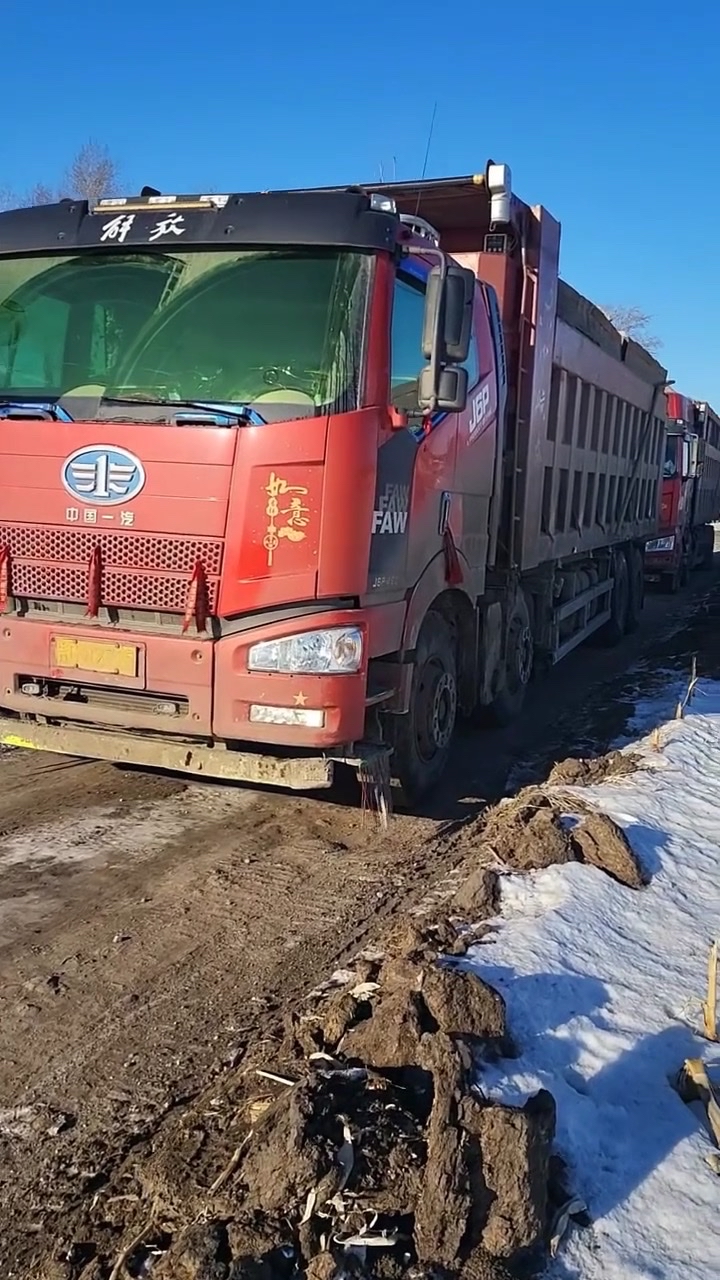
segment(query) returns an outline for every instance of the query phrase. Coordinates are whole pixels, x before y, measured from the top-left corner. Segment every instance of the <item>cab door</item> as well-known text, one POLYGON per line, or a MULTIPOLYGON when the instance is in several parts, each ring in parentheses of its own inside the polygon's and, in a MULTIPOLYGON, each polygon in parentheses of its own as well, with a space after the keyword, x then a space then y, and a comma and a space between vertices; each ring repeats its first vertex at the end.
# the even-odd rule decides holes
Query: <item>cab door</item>
POLYGON ((472 594, 483 593, 490 537, 490 506, 494 491, 498 414, 498 386, 495 353, 483 287, 476 288, 472 338, 468 357, 469 391, 467 406, 461 414, 440 413, 423 422, 418 403, 418 377, 423 364, 422 341, 427 280, 432 263, 416 255, 401 262, 394 281, 391 325, 390 404, 411 415, 407 429, 389 430, 380 442, 370 564, 369 591, 390 591, 401 583, 412 588, 441 547, 447 529, 462 560, 464 586, 472 594))
POLYGON ((493 501, 499 501, 497 464, 499 438, 498 425, 502 408, 495 345, 492 334, 485 291, 482 286, 476 286, 473 327, 470 351, 466 364, 469 374, 469 391, 466 409, 459 416, 453 492, 453 509, 462 513, 458 528, 452 527, 455 542, 471 568, 474 586, 478 595, 483 593, 491 539, 491 512, 493 501))
POLYGON ((457 440, 457 415, 437 414, 431 421, 423 420, 418 401, 418 380, 423 365, 422 342, 427 278, 431 263, 415 255, 399 263, 393 286, 390 344, 390 374, 389 403, 410 416, 407 428, 386 430, 380 441, 370 563, 369 590, 373 592, 412 588, 442 547, 443 521, 447 521, 454 483, 457 440))

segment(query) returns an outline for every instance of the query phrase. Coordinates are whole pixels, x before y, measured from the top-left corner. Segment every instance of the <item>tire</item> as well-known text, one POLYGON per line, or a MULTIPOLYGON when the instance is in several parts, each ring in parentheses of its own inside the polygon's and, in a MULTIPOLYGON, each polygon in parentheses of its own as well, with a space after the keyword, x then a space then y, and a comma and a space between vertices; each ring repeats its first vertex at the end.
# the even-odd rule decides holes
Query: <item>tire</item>
POLYGON ((418 638, 411 690, 409 710, 405 715, 387 716, 387 740, 393 751, 390 767, 400 789, 399 801, 404 805, 414 806, 438 784, 447 766, 458 713, 456 647, 449 625, 439 613, 430 612, 425 618, 418 638))
POLYGON ((700 566, 702 571, 711 571, 714 567, 714 559, 715 555, 714 540, 714 531, 712 526, 705 526, 707 532, 704 537, 704 546, 700 566))
POLYGON ((505 727, 517 718, 522 711, 533 670, 534 658, 534 644, 530 610, 524 592, 518 590, 508 622, 508 636, 503 684, 494 700, 483 709, 483 720, 497 727, 505 727))
POLYGON ((605 647, 613 647, 620 643, 628 629, 628 624, 630 589, 628 567, 628 563, 624 553, 620 551, 614 555, 614 584, 611 597, 611 618, 601 629, 598 634, 598 643, 605 647))
POLYGON ((628 606, 626 630, 628 634, 635 632, 639 628, 643 608, 645 587, 644 580, 644 560, 641 552, 636 546, 632 545, 625 550, 625 557, 627 562, 629 590, 628 597, 628 606))

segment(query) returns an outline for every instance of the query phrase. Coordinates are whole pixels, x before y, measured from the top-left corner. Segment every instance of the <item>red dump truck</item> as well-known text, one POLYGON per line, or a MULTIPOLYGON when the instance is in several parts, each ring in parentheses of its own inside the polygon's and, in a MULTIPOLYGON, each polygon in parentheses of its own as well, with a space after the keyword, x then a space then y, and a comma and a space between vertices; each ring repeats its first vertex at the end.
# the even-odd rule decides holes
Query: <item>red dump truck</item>
POLYGON ((685 583, 691 570, 699 567, 708 568, 712 565, 714 552, 714 522, 720 520, 720 420, 707 403, 698 403, 672 390, 667 390, 667 432, 661 496, 659 535, 646 543, 646 580, 674 593, 685 583))
POLYGON ((159 196, 58 204, 0 213, 0 738, 5 744, 300 789, 328 786, 339 763, 372 780, 392 777, 414 803, 443 775, 459 717, 507 721, 519 714, 535 663, 554 663, 591 636, 611 644, 636 625, 642 604, 644 544, 657 534, 660 477, 665 450, 665 370, 637 344, 622 337, 593 305, 558 279, 560 225, 549 213, 514 196, 508 166, 490 164, 482 175, 388 187, 209 196, 159 196))

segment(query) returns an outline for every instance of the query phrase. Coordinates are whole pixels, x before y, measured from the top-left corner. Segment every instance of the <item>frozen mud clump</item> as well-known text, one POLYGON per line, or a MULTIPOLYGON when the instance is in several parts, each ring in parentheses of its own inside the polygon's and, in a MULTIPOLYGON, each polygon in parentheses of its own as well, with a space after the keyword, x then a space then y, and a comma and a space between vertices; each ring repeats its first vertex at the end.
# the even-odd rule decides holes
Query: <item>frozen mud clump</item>
MULTIPOLYGON (((171 1252, 152 1272, 161 1280, 172 1276, 172 1280, 227 1280, 231 1272, 232 1257, 226 1229, 222 1223, 214 1221, 196 1223, 176 1242, 171 1252)), ((142 1269, 135 1274, 143 1274, 142 1269)))
POLYGON ((439 1030, 449 1035, 483 1042, 487 1049, 501 1051, 506 1045, 506 1015, 505 1002, 499 993, 476 974, 441 965, 428 968, 423 977, 421 993, 426 1007, 439 1030))
POLYGON ((648 879, 624 832, 612 819, 601 813, 590 813, 569 822, 566 806, 537 788, 527 788, 511 801, 498 805, 481 824, 479 832, 472 823, 465 838, 476 850, 484 846, 510 871, 522 872, 575 861, 594 866, 629 888, 638 889, 648 884, 648 879))
POLYGON ((596 813, 585 816, 573 829, 572 836, 579 860, 602 870, 618 882, 630 888, 639 889, 649 883, 638 858, 621 828, 605 814, 596 813))
POLYGON ((471 922, 478 922, 488 920, 497 914, 500 904, 500 880, 497 872, 484 868, 476 868, 462 881, 453 900, 453 911, 471 922))
POLYGON ((624 753, 615 751, 603 756, 586 758, 569 758, 555 765, 548 779, 549 785, 584 786, 591 786, 610 778, 617 778, 630 776, 642 767, 642 759, 635 753, 624 753))
POLYGON ((575 857, 570 831, 565 827, 552 801, 539 788, 530 788, 521 792, 514 800, 501 804, 493 810, 484 822, 480 836, 481 843, 490 847, 495 855, 508 869, 520 871, 545 868, 554 864, 572 862, 575 857))
POLYGON ((474 1165, 472 1170, 476 1202, 487 1209, 478 1222, 480 1243, 491 1254, 505 1259, 517 1266, 540 1262, 547 1223, 551 1149, 555 1132, 556 1114, 554 1099, 547 1091, 542 1090, 521 1108, 498 1103, 481 1104, 472 1099, 465 1101, 461 1114, 461 1123, 474 1142, 474 1165))

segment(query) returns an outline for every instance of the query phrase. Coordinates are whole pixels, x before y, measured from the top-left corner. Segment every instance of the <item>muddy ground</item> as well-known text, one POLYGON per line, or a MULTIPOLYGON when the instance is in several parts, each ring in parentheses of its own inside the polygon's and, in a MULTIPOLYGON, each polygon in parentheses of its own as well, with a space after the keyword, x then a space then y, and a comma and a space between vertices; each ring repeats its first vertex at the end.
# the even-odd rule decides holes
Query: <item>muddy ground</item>
MULTIPOLYGON (((237 1082, 259 1067, 280 1073, 278 1061, 308 1090, 329 1086, 308 1076, 307 1049, 288 1048, 288 1019, 316 985, 377 941, 397 917, 420 905, 440 912, 460 884, 465 916, 483 918, 477 900, 494 893, 478 851, 489 843, 479 813, 508 790, 543 780, 565 757, 602 751, 621 731, 638 690, 654 688, 668 670, 687 671, 696 652, 701 675, 720 673, 720 586, 706 575, 676 599, 650 598, 641 631, 614 652, 585 648, 536 686, 523 721, 504 733, 465 736, 460 742, 451 781, 424 816, 396 816, 387 834, 354 807, 352 788, 328 799, 203 786, 98 765, 12 752, 0 759, 0 1277, 71 1280, 148 1274, 175 1259, 166 1275, 225 1280, 237 1250, 227 1234, 228 1214, 197 1199, 223 1173, 247 1130, 246 1095, 237 1082), (215 1244, 197 1243, 200 1261, 176 1253, 184 1232, 210 1220, 215 1244), (122 1257, 135 1235, 141 1244, 122 1257), (228 1117, 227 1098, 239 1103, 228 1117)), ((414 1121, 426 1151, 433 1101, 414 1121)), ((417 1186, 404 1207, 404 1229, 417 1208, 417 1186)), ((469 1270, 481 1280, 484 1264, 477 1253, 469 1270)), ((593 833, 580 854, 592 862, 593 833)), ((334 1129, 324 1141, 343 1144, 334 1129)))

